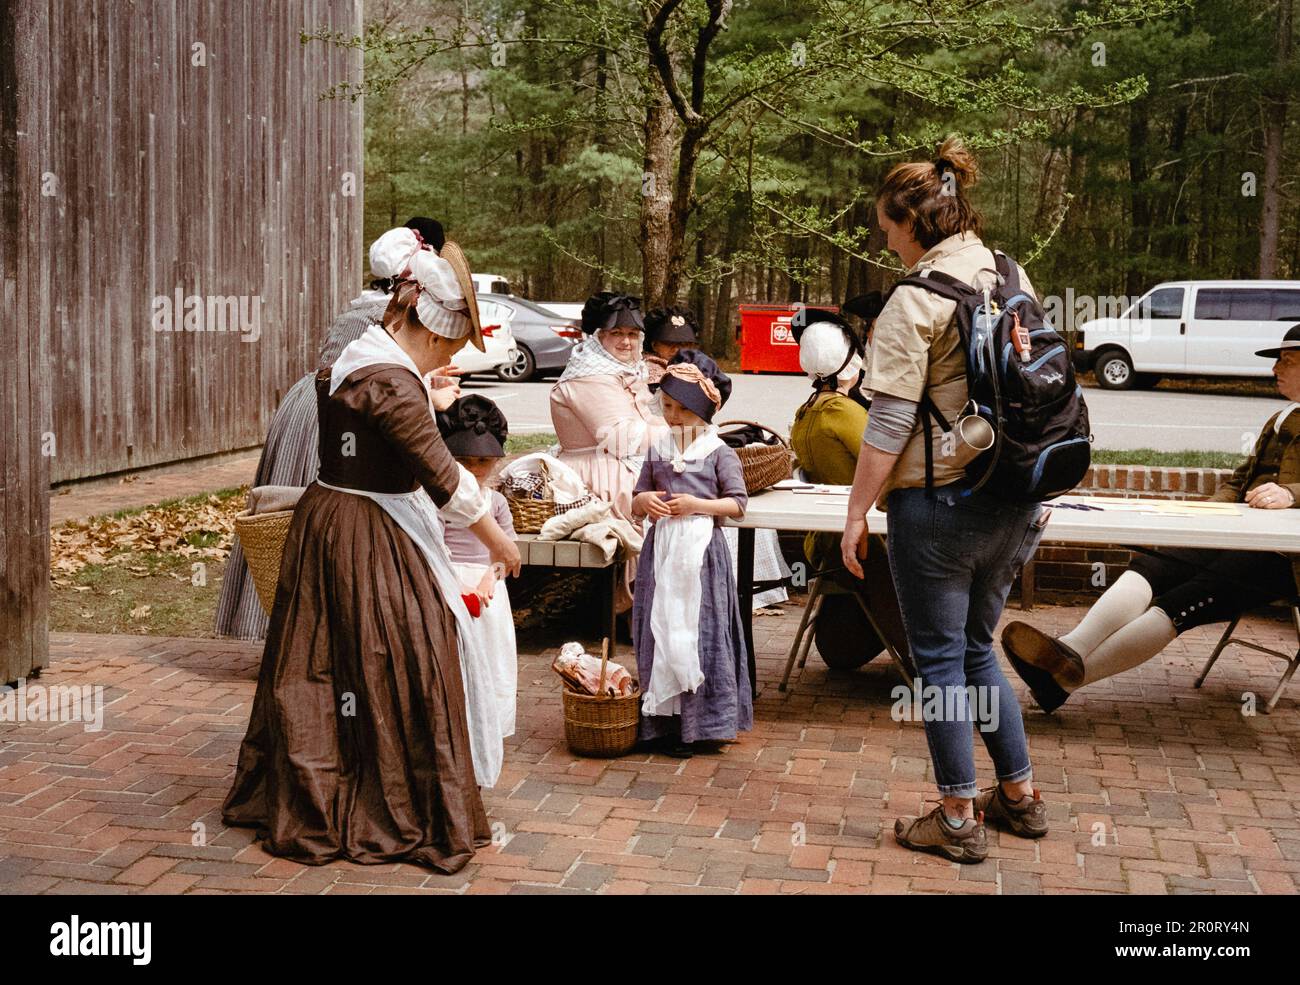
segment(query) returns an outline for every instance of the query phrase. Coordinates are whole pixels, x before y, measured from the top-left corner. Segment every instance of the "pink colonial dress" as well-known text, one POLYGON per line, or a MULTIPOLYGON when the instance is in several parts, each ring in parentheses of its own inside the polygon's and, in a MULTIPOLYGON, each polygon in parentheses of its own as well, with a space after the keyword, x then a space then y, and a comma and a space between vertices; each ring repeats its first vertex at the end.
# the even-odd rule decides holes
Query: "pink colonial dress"
MULTIPOLYGON (((560 448, 557 457, 575 470, 592 492, 610 503, 614 514, 633 523, 631 505, 635 485, 655 430, 665 426, 661 417, 654 411, 642 360, 630 365, 619 361, 592 335, 583 339, 572 352, 568 366, 552 390, 550 401, 552 421, 560 448)), ((628 562, 616 605, 621 612, 631 607, 631 582, 635 574, 635 561, 628 562)))

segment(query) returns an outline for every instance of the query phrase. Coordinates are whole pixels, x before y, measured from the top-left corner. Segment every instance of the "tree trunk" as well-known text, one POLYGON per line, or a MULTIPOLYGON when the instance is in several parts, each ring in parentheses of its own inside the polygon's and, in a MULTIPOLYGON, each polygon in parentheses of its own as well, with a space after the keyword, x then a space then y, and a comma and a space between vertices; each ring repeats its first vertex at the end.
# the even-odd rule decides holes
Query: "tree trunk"
POLYGON ((648 85, 650 98, 644 127, 644 156, 641 188, 640 225, 642 268, 642 293, 645 309, 665 303, 671 243, 672 205, 672 162, 676 117, 653 63, 649 69, 648 85))
POLYGON ((1284 146, 1283 141, 1287 115, 1287 90, 1280 80, 1289 65, 1292 48, 1292 0, 1279 0, 1278 39, 1275 60, 1276 76, 1264 94, 1264 170, 1262 186, 1258 276, 1263 280, 1276 277, 1277 267, 1281 212, 1281 166, 1284 146))
POLYGON ((1126 291, 1129 295, 1140 295, 1146 288, 1145 256, 1149 243, 1151 220, 1150 197, 1146 183, 1148 178, 1147 145, 1149 125, 1149 105, 1146 97, 1131 103, 1130 114, 1128 159, 1131 202, 1130 225, 1127 248, 1126 291))

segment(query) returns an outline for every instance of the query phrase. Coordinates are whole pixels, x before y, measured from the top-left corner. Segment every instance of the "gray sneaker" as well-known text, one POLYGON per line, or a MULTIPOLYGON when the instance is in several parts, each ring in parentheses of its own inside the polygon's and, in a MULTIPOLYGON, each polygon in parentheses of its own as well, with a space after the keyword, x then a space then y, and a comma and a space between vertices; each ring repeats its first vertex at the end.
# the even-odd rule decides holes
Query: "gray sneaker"
POLYGON ((987 821, 1020 837, 1030 839, 1041 838, 1048 833, 1047 809, 1040 797, 1038 789, 1034 788, 1032 794, 1017 801, 1009 801, 1000 784, 982 792, 974 799, 973 808, 977 815, 982 813, 987 821))
POLYGON ((944 819, 942 803, 933 810, 921 818, 899 818, 895 824, 895 837, 899 844, 910 849, 944 856, 953 861, 964 864, 979 863, 987 857, 987 840, 985 827, 981 816, 977 813, 975 819, 966 819, 960 828, 955 829, 944 819))

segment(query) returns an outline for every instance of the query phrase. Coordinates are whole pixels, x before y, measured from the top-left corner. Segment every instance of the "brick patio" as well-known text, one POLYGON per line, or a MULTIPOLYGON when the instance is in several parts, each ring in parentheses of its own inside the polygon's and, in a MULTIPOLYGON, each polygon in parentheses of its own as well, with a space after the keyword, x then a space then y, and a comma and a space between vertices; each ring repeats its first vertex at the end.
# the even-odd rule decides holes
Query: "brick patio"
MULTIPOLYGON (((551 647, 521 657, 519 722, 501 782, 485 799, 504 844, 481 851, 465 870, 450 878, 407 865, 306 867, 265 854, 246 830, 222 828, 219 811, 246 723, 260 647, 230 642, 139 637, 55 635, 43 684, 102 684, 109 701, 104 732, 86 734, 78 724, 0 724, 0 892, 7 893, 325 893, 897 893, 1297 893, 1300 883, 1300 684, 1295 684, 1272 716, 1242 716, 1241 692, 1275 682, 1280 665, 1266 657, 1231 650, 1199 693, 1190 686, 1210 646, 1212 628, 1187 634, 1157 661, 1076 697, 1053 719, 1031 709, 1027 723, 1038 783, 1050 805, 1053 833, 1035 844, 990 830, 990 861, 966 868, 904 851, 892 842, 892 821, 934 795, 922 727, 890 719, 892 674, 882 660, 853 675, 829 675, 815 656, 787 695, 775 686, 799 612, 792 604, 782 617, 755 618, 761 685, 754 732, 720 754, 683 761, 640 755, 613 761, 576 760, 565 749, 551 647), (206 827, 206 847, 192 845, 194 824, 206 827), (1105 831, 1105 845, 1093 845, 1095 824, 1105 831)), ((1040 608, 1031 617, 1046 629, 1071 624, 1081 610, 1040 608)), ((1250 627, 1261 641, 1283 642, 1286 623, 1257 621, 1250 627)), ((989 777, 989 762, 980 748, 981 777, 989 777)))

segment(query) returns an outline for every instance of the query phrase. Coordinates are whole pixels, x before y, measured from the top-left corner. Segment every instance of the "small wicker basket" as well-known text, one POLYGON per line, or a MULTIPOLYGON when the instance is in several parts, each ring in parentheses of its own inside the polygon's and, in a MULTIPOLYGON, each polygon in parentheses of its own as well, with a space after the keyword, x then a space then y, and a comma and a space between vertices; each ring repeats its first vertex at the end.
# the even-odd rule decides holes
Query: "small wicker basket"
MULTIPOLYGON (((566 684, 563 694, 564 727, 566 740, 570 750, 575 755, 596 758, 611 758, 624 755, 633 749, 637 740, 641 691, 636 687, 630 695, 614 697, 602 694, 590 695, 571 691, 566 684)), ((601 673, 597 691, 603 692, 608 660, 609 641, 606 637, 602 642, 601 673)))
POLYGON ((539 533, 546 522, 557 514, 556 505, 550 486, 550 472, 544 460, 539 462, 539 473, 543 480, 542 490, 543 498, 537 499, 503 493, 512 516, 513 527, 516 533, 539 533))
POLYGON ((293 516, 293 510, 253 514, 245 510, 235 517, 235 528, 260 601, 265 611, 269 614, 273 608, 284 544, 293 516))
POLYGON ((741 464, 747 492, 752 495, 792 476, 794 456, 785 438, 770 428, 757 422, 741 420, 722 422, 719 427, 738 424, 757 427, 773 435, 777 440, 777 444, 752 443, 735 450, 741 464))

